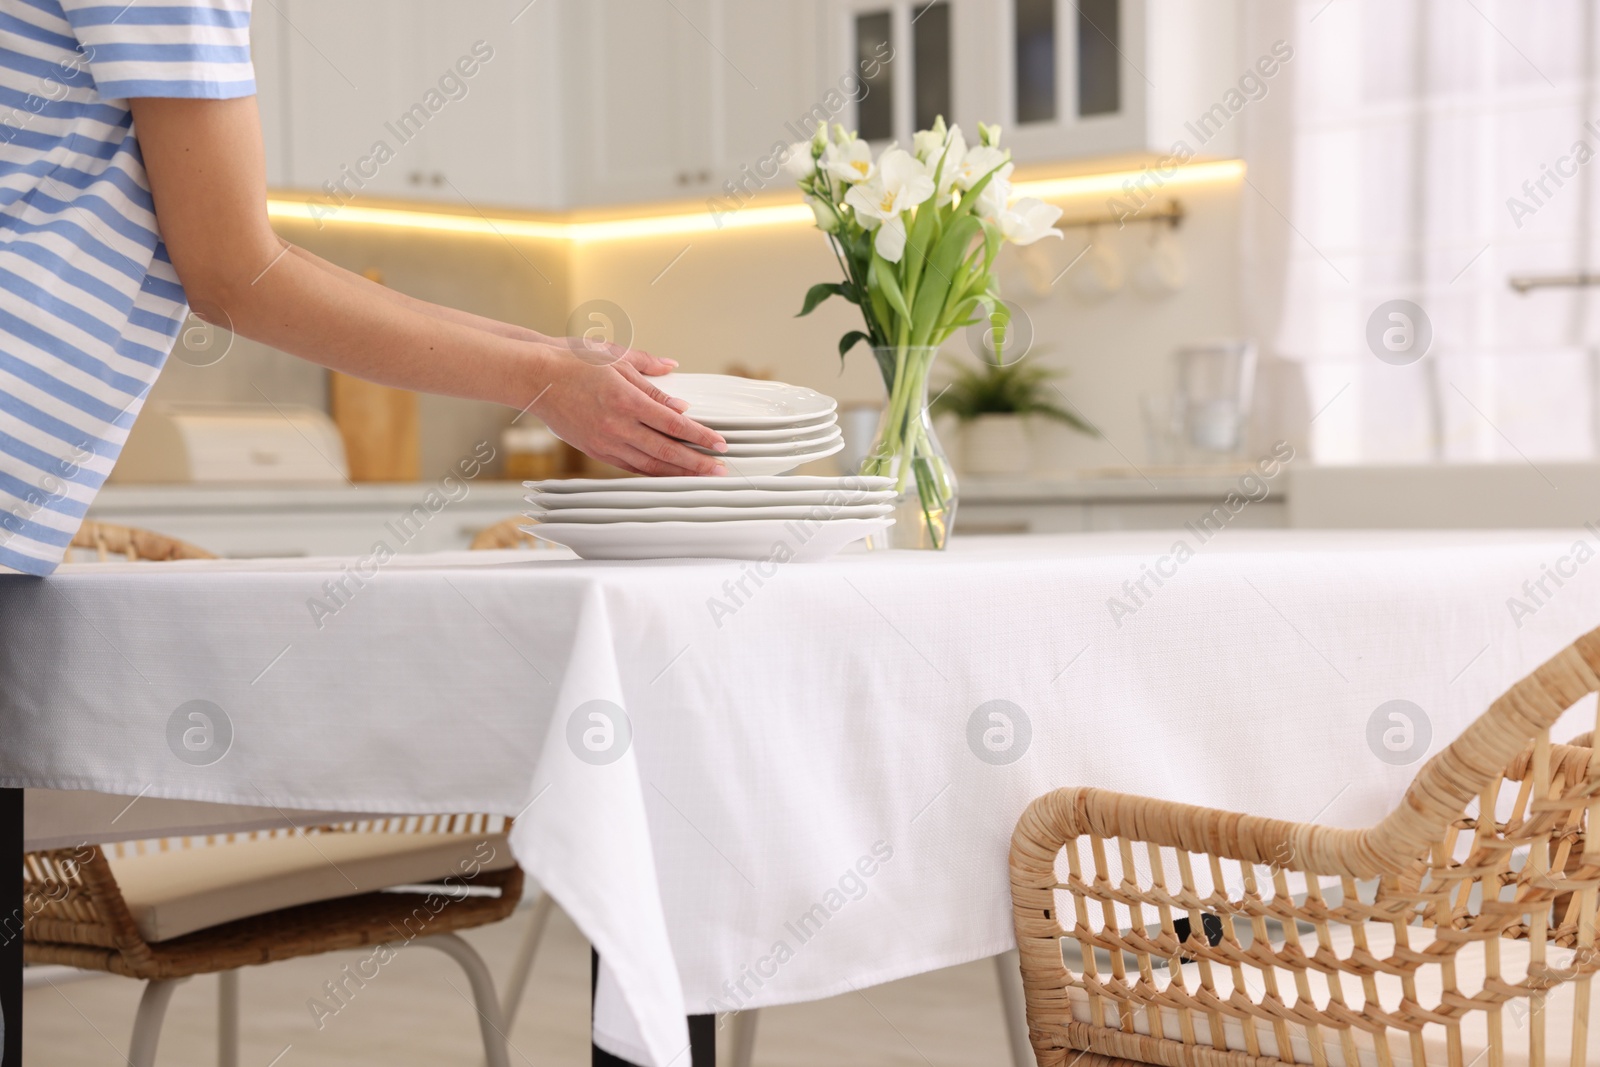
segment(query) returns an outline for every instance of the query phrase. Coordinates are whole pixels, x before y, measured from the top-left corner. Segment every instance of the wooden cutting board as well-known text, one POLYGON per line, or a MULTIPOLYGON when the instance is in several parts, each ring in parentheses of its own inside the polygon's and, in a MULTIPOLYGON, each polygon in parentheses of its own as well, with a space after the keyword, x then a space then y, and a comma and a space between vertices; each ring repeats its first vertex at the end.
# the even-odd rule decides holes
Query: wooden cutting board
MULTIPOLYGON (((420 479, 419 397, 416 393, 377 384, 338 372, 329 371, 330 413, 343 438, 351 479, 357 482, 412 482, 420 479)), ((364 272, 369 279, 382 284, 382 275, 375 268, 364 272)))

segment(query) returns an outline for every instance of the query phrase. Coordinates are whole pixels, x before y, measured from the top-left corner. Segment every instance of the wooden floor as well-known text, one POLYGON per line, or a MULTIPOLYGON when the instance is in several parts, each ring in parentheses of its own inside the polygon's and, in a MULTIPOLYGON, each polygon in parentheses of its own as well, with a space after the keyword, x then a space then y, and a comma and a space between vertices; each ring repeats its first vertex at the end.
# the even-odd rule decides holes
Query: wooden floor
MULTIPOLYGON (((306 1002, 363 953, 334 954, 248 969, 243 973, 243 1067, 316 1067, 320 1065, 381 1064, 387 1067, 481 1066, 482 1049, 464 975, 452 961, 435 951, 413 946, 401 952, 336 1015, 324 1017, 320 1031, 306 1002)), ((762 1011, 755 1057, 757 1067, 1004 1067, 1009 1061, 993 966, 982 961, 830 1000, 762 1011)), ((24 1067, 123 1067, 141 984, 114 976, 29 990, 25 996, 24 1067)), ((588 1065, 588 947, 581 935, 559 911, 553 917, 511 1037, 511 1064, 532 1067, 588 1065)), ((198 977, 179 988, 169 1012, 158 1058, 161 1067, 197 1067, 216 1064, 216 980, 198 977)), ((500 981, 510 967, 526 913, 520 911, 506 924, 465 933, 500 981)))

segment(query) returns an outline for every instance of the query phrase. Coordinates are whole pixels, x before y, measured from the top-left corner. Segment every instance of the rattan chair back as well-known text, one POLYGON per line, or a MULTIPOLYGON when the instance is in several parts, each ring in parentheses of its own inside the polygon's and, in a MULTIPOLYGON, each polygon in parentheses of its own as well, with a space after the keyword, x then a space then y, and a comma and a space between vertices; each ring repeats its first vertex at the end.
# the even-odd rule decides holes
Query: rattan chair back
POLYGON ((1597 1063, 1587 1052, 1592 975, 1600 964, 1594 941, 1600 856, 1586 851, 1586 819, 1600 797, 1600 765, 1589 748, 1551 744, 1549 730, 1563 712, 1600 687, 1599 629, 1580 638, 1515 685, 1421 769, 1394 812, 1367 829, 1341 829, 1225 812, 1087 788, 1059 789, 1031 803, 1015 830, 1011 854, 1012 893, 1031 1038, 1042 1067, 1116 1061, 1208 1067, 1261 1067, 1289 1063, 1395 1064, 1499 1067, 1510 1059, 1536 1067, 1597 1063), (1571 1041, 1547 1048, 1546 1034, 1559 1020, 1571 1041))

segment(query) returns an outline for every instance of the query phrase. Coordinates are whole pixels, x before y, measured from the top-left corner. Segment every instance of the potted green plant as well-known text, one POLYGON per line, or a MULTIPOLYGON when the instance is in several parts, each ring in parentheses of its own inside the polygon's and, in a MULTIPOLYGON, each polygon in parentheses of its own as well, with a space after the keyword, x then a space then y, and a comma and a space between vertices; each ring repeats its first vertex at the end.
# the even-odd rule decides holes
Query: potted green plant
POLYGON ((1020 359, 1007 363, 984 359, 976 366, 960 366, 932 406, 933 414, 953 416, 961 426, 963 467, 968 473, 992 475, 1026 474, 1032 465, 1027 430, 1029 417, 1036 416, 1060 423, 1087 435, 1098 436, 1097 430, 1078 415, 1059 403, 1052 383, 1065 375, 1041 364, 1020 359))

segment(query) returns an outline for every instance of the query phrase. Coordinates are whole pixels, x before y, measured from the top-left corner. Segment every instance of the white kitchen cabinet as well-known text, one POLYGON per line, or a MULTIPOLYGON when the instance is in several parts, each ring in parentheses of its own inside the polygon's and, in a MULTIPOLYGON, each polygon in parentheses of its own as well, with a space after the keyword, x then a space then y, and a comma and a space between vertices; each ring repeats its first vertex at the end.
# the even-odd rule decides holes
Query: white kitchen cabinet
POLYGON ((1240 59, 1236 0, 535 0, 483 0, 463 5, 431 0, 280 0, 257 8, 253 27, 270 185, 305 190, 330 211, 348 194, 446 203, 462 209, 557 209, 677 200, 734 203, 788 186, 773 149, 805 137, 819 116, 903 145, 938 113, 965 126, 971 143, 979 121, 1000 123, 1016 159, 1023 163, 1166 155, 1182 139, 1198 158, 1235 156, 1236 85, 1259 57, 1240 59))
POLYGON ((883 77, 842 120, 873 140, 905 143, 937 113, 965 127, 969 143, 975 142, 977 122, 1000 124, 1005 130, 1004 142, 1018 162, 1059 162, 1117 156, 1167 155, 1183 139, 1196 156, 1221 157, 1237 154, 1231 121, 1216 122, 1203 141, 1188 127, 1220 102, 1241 75, 1236 44, 1237 17, 1235 0, 894 0, 830 0, 824 33, 834 66, 848 68, 886 41, 894 57, 883 77))
POLYGON ((1018 162, 1047 162, 1127 155, 1227 158, 1237 154, 1237 130, 1232 119, 1243 99, 1234 87, 1244 72, 1237 44, 1239 20, 1237 0, 999 0, 990 55, 999 85, 997 120, 1006 127, 1006 140, 1018 162))
POLYGON ((347 196, 404 196, 405 147, 390 126, 421 90, 411 86, 402 62, 417 0, 279 0, 256 9, 256 23, 277 22, 286 47, 287 61, 281 104, 287 125, 285 176, 287 185, 314 193, 331 209, 347 196))
POLYGON ((709 159, 710 64, 720 61, 706 0, 642 4, 634 0, 584 0, 568 27, 568 82, 575 90, 565 101, 573 115, 570 164, 575 202, 585 204, 658 199, 709 190, 713 176, 709 159))
POLYGON ((534 208, 561 207, 561 71, 555 43, 559 14, 553 5, 514 0, 445 5, 432 0, 282 0, 256 9, 257 47, 282 51, 281 77, 261 89, 263 111, 277 114, 283 129, 275 162, 269 140, 270 184, 304 190, 330 212, 352 195, 437 201, 475 210, 487 206, 534 208))
POLYGON ((257 86, 257 97, 264 145, 267 183, 273 188, 288 185, 288 126, 285 102, 288 60, 284 33, 287 28, 282 18, 273 13, 269 5, 264 5, 253 13, 251 29, 252 58, 257 86))
POLYGON ((584 0, 567 21, 568 95, 571 199, 575 204, 590 205, 686 198, 744 198, 788 183, 776 169, 773 146, 794 141, 813 100, 804 74, 815 67, 815 19, 812 5, 794 0, 690 0, 645 4, 632 0, 584 0))
POLYGON ((423 0, 414 16, 405 66, 415 73, 416 92, 443 104, 406 149, 416 149, 402 163, 407 196, 474 208, 497 206, 533 209, 562 206, 563 127, 559 105, 564 74, 555 52, 560 16, 556 4, 511 0, 449 5, 423 0))

